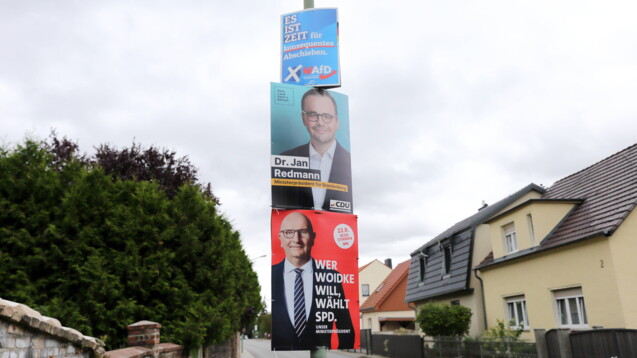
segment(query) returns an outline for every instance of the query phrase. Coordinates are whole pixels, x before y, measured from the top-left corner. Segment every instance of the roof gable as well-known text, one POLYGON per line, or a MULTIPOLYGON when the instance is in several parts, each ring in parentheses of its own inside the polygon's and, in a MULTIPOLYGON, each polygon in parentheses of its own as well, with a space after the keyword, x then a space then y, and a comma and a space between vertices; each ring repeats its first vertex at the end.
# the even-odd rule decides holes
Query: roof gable
POLYGON ((375 265, 381 265, 386 267, 389 268, 386 264, 382 262, 377 259, 375 259, 360 267, 358 271, 359 273, 366 269, 374 264, 375 265))
POLYGON ((532 191, 535 191, 541 194, 545 193, 546 189, 535 184, 531 183, 525 187, 493 204, 480 209, 477 213, 458 222, 410 254, 413 256, 423 251, 425 248, 436 245, 440 241, 450 237, 454 234, 474 227, 484 222, 494 215, 526 194, 532 191))
MULTIPOLYGON (((381 307, 400 285, 401 282, 406 282, 410 261, 409 259, 396 266, 396 267, 385 279, 373 293, 371 294, 360 308, 361 311, 377 311, 381 309, 381 307)), ((402 297, 401 301, 404 302, 405 292, 403 289, 402 292, 398 292, 402 297)), ((409 308, 405 303, 405 307, 409 308)))

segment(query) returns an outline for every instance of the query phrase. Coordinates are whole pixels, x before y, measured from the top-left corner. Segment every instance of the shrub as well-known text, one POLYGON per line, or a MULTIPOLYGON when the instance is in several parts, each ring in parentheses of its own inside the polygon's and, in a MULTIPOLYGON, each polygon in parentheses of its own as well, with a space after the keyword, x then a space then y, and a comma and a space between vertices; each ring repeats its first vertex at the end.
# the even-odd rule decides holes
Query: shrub
POLYGON ((468 333, 470 325, 472 312, 469 308, 459 305, 453 305, 431 302, 424 305, 418 313, 416 320, 424 333, 429 336, 447 336, 464 335, 468 333))

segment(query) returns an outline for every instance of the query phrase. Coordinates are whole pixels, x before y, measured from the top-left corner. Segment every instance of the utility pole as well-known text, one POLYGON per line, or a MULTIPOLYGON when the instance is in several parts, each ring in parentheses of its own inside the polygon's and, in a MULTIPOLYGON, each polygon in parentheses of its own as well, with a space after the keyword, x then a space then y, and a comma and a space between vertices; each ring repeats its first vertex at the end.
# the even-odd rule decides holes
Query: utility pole
MULTIPOLYGON (((318 348, 310 351, 310 358, 326 358, 327 356, 327 351, 326 347, 320 347, 318 348)), ((304 9, 309 9, 314 8, 314 0, 304 0, 304 9)))

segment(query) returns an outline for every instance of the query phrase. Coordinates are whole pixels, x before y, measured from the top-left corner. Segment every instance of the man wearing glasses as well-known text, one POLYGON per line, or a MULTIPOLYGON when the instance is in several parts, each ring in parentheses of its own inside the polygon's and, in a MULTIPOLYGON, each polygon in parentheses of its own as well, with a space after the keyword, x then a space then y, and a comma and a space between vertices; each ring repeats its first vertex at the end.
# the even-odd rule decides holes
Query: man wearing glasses
POLYGON ((303 95, 301 102, 302 110, 301 114, 303 123, 310 136, 310 142, 284 152, 280 155, 309 158, 310 168, 320 172, 320 181, 334 184, 329 189, 317 187, 273 186, 273 199, 275 206, 287 208, 299 208, 353 213, 352 199, 351 160, 350 153, 338 143, 335 137, 339 127, 338 112, 336 102, 327 90, 312 88, 303 95))
POLYGON ((283 261, 272 266, 272 350, 313 350, 319 347, 338 348, 353 348, 354 340, 354 332, 342 285, 337 278, 342 277, 337 271, 320 266, 310 255, 316 236, 308 217, 299 212, 292 212, 282 220, 278 237, 286 257, 283 261), (332 347, 331 343, 333 334, 338 336, 338 346, 332 347))

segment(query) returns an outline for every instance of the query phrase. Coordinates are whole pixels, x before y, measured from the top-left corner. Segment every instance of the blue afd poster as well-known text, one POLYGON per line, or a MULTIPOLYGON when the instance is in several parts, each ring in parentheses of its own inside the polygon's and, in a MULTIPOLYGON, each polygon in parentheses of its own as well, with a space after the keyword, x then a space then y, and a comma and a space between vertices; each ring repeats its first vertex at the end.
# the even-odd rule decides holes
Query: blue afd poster
POLYGON ((286 84, 303 85, 318 87, 340 87, 337 8, 325 8, 323 9, 308 9, 303 11, 287 14, 281 16, 281 41, 282 45, 281 82, 286 84))

